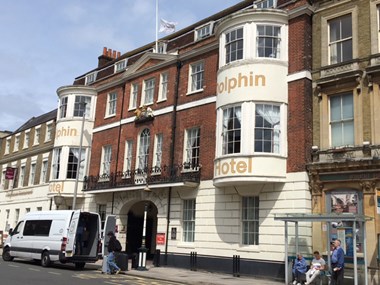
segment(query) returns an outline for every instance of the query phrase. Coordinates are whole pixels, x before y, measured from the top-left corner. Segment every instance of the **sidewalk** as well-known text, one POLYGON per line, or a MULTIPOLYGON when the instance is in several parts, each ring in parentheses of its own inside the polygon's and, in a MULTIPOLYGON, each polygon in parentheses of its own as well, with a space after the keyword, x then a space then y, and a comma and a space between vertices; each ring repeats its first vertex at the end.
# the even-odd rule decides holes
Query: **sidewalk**
MULTIPOLYGON (((151 264, 147 265, 147 271, 141 271, 130 268, 131 263, 129 262, 129 270, 124 273, 127 275, 135 276, 181 283, 183 284, 210 285, 256 285, 282 285, 285 283, 266 279, 263 279, 245 276, 241 277, 233 277, 233 275, 224 274, 218 273, 213 273, 202 271, 191 271, 190 269, 186 269, 169 267, 155 267, 151 264)), ((101 270, 101 260, 95 263, 100 266, 99 270, 101 270)))

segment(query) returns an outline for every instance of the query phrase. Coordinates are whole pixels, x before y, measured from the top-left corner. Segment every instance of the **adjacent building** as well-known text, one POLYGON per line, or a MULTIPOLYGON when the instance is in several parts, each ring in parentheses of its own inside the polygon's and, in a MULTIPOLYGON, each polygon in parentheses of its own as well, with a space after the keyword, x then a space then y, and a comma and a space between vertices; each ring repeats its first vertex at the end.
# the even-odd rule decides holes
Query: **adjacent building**
MULTIPOLYGON (((353 223, 342 223, 335 228, 327 229, 325 224, 316 223, 313 227, 313 247, 327 248, 322 243, 325 239, 320 237, 329 231, 332 239, 339 238, 343 241, 347 267, 351 267, 353 262, 354 246, 358 251, 358 257, 363 261, 363 238, 365 233, 367 238, 367 253, 369 257, 368 263, 370 270, 370 285, 378 281, 378 252, 380 228, 379 212, 380 204, 378 189, 380 181, 379 170, 380 170, 379 153, 380 149, 379 114, 380 53, 379 22, 380 1, 313 1, 315 10, 313 18, 313 68, 312 72, 313 84, 313 161, 308 166, 312 196, 312 212, 317 213, 335 213, 346 212, 365 215, 371 218, 364 229, 363 224, 357 224, 355 234, 353 223), (357 239, 357 245, 352 245, 353 234, 357 239)), ((363 262, 358 263, 362 270, 363 262)))
POLYGON ((20 218, 26 213, 30 211, 43 210, 51 209, 53 200, 48 197, 49 189, 49 175, 52 162, 52 150, 53 150, 57 111, 54 110, 40 116, 32 118, 14 132, 8 133, 1 139, 0 156, 0 231, 7 231, 15 226, 20 218))

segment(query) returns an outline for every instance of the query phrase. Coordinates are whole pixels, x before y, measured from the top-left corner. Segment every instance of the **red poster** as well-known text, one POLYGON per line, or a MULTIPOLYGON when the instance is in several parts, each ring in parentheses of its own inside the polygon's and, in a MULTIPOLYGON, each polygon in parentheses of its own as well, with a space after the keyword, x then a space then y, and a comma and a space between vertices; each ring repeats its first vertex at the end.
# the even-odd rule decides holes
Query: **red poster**
POLYGON ((8 167, 6 168, 5 179, 9 180, 13 180, 15 175, 15 170, 17 169, 10 167, 8 167))
POLYGON ((157 233, 156 236, 156 244, 159 245, 164 245, 165 243, 165 233, 157 233))

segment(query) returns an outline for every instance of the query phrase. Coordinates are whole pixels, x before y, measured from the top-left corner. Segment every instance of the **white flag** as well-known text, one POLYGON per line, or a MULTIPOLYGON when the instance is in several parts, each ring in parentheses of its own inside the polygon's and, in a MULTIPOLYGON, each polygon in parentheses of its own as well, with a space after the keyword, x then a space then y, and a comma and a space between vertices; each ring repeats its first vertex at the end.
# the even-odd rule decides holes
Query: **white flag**
POLYGON ((160 19, 160 26, 159 33, 164 32, 168 34, 169 33, 175 32, 175 28, 177 24, 176 22, 170 22, 163 19, 160 19))

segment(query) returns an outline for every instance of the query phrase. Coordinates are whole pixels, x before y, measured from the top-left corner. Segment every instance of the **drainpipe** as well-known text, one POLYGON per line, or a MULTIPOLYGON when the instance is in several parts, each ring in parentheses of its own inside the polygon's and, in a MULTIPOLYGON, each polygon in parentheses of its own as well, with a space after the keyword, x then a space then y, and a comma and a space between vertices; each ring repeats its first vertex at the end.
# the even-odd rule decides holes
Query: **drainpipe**
MULTIPOLYGON (((172 170, 174 166, 174 155, 175 149, 176 131, 176 127, 177 107, 179 94, 180 78, 180 73, 183 63, 180 61, 177 62, 177 67, 175 87, 175 94, 173 106, 172 125, 172 141, 170 151, 170 169, 171 171, 170 176, 172 176, 172 170)), ((170 218, 171 204, 172 187, 169 187, 168 194, 168 199, 167 204, 168 202, 167 215, 166 240, 165 245, 165 249, 164 264, 167 265, 168 255, 168 247, 170 218)))
MULTIPOLYGON (((121 132, 122 126, 121 121, 123 117, 124 104, 125 90, 125 84, 126 84, 125 82, 122 88, 122 99, 120 121, 118 135, 117 144, 116 159, 115 163, 116 162, 114 175, 114 179, 116 179, 116 176, 118 172, 118 165, 120 146, 120 142, 121 132)), ((115 192, 112 192, 112 203, 111 214, 115 213, 114 212, 114 204, 115 192)))

